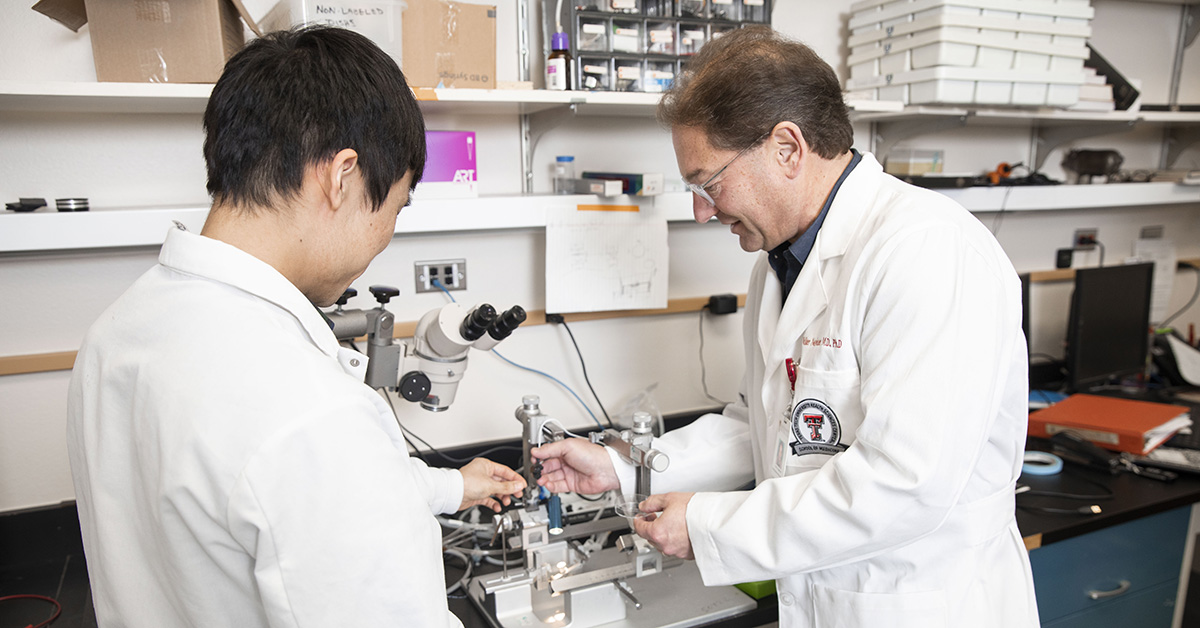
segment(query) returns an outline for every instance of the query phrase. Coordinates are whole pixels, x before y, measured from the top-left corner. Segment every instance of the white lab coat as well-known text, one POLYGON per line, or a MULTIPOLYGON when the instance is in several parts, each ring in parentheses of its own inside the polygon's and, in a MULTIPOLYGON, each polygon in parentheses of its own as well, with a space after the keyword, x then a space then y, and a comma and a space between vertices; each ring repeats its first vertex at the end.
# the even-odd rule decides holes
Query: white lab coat
MULTIPOLYGON (((943 195, 909 186, 885 174, 873 156, 866 154, 841 187, 785 305, 780 283, 762 254, 753 272, 745 313, 746 368, 741 401, 655 442, 671 459, 671 469, 653 480, 655 493, 697 486, 690 474, 728 490, 753 472, 758 486, 752 491, 696 494, 687 507, 687 526, 702 577, 708 586, 776 578, 782 627, 1031 627, 1039 624, 1027 553, 1015 523, 1013 486, 1020 472, 1027 421, 1027 380, 1018 277, 1002 249, 981 222, 943 195), (789 356, 797 365, 794 395, 784 362, 789 356)), ((621 469, 622 481, 630 481, 630 469, 621 469)))
POLYGON ((367 358, 340 346, 319 313, 293 285, 267 264, 227 244, 180 230, 170 230, 157 265, 138 280, 90 329, 76 361, 69 394, 68 447, 99 626, 145 627, 462 626, 448 610, 444 590, 439 527, 433 514, 454 512, 463 497, 459 471, 429 468, 409 455, 388 405, 363 382, 367 358))

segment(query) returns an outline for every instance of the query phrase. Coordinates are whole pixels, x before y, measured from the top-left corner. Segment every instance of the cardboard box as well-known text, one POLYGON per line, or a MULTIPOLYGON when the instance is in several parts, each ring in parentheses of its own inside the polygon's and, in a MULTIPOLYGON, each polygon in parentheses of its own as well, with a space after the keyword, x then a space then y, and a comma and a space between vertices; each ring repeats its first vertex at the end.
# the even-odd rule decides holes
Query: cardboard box
POLYGON ((410 87, 450 87, 496 89, 496 6, 472 4, 447 0, 408 0, 408 9, 404 12, 402 46, 403 70, 410 87))
POLYGON ((476 163, 477 157, 475 133, 466 131, 426 131, 427 155, 425 170, 421 181, 413 192, 413 199, 474 198, 478 196, 476 163))
POLYGON ((292 0, 279 3, 290 7, 288 24, 272 25, 272 29, 301 24, 319 24, 343 28, 357 32, 369 38, 394 59, 398 65, 402 65, 403 14, 408 6, 406 0, 292 0))
POLYGON ((77 31, 84 23, 90 24, 90 33, 98 82, 215 83, 222 71, 226 60, 244 45, 243 27, 239 13, 231 0, 42 0, 32 8, 77 31))

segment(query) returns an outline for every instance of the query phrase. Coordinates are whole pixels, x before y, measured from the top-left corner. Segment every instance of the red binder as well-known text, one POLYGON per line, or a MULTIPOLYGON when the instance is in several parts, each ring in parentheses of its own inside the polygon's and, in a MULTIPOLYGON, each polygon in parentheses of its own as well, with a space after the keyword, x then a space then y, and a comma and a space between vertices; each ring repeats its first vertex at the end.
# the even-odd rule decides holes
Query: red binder
POLYGON ((1061 431, 1070 430, 1106 449, 1144 455, 1182 429, 1191 425, 1190 409, 1184 406, 1082 394, 1075 394, 1054 405, 1029 413, 1029 436, 1048 438, 1061 431))

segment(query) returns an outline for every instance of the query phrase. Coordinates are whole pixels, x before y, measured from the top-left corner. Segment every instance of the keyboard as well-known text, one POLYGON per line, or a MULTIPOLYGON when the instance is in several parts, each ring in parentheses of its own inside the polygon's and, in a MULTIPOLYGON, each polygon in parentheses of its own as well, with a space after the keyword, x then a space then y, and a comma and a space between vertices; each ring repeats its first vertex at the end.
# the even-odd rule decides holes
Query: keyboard
POLYGON ((1163 446, 1179 449, 1196 450, 1200 450, 1200 431, 1193 428, 1190 433, 1178 433, 1163 444, 1163 446))
POLYGON ((1133 455, 1128 458, 1133 462, 1144 465, 1192 473, 1200 474, 1200 449, 1171 447, 1165 444, 1142 456, 1133 455))

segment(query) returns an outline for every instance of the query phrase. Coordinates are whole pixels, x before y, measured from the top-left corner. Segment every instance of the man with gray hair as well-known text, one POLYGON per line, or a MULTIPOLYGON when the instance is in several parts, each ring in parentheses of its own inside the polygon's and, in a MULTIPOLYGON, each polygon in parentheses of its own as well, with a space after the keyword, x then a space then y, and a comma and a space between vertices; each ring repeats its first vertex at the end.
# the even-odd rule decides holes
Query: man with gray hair
MULTIPOLYGON (((1015 521, 1014 484, 1021 471, 1027 421, 1027 373, 1018 276, 994 237, 958 203, 887 176, 873 156, 852 149, 853 133, 835 72, 811 50, 765 27, 742 28, 706 45, 659 105, 659 119, 670 128, 680 171, 693 195, 694 218, 728 225, 746 252, 758 252, 744 313, 745 373, 738 401, 654 442, 673 459, 670 470, 655 477, 657 493, 641 505, 657 515, 634 523, 637 532, 667 554, 696 560, 706 585, 776 579, 782 627, 962 626, 1008 628, 1039 625, 1029 560, 1015 521), (754 490, 727 492, 753 477, 754 490)), ((601 447, 571 439, 537 449, 545 468, 539 482, 552 490, 595 491, 630 487, 634 471, 601 447)))

